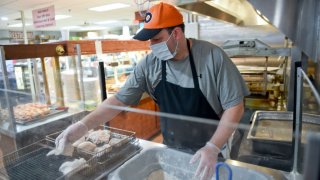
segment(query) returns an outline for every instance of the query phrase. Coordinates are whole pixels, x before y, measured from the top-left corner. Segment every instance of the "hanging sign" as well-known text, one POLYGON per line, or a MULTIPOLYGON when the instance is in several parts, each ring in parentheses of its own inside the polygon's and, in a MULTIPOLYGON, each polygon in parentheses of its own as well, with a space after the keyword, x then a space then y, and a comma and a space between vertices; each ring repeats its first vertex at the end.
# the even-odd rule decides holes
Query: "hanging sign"
POLYGON ((33 23, 35 28, 42 28, 46 27, 55 26, 56 24, 55 20, 55 16, 54 5, 44 8, 38 9, 32 11, 33 17, 33 23))

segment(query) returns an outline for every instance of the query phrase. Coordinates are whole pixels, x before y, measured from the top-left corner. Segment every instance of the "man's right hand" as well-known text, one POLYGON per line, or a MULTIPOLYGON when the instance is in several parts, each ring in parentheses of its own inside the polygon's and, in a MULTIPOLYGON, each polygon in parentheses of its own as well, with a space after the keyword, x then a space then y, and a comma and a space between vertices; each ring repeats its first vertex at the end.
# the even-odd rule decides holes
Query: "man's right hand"
POLYGON ((79 139, 83 136, 88 132, 88 128, 85 124, 80 121, 76 123, 71 125, 58 136, 55 141, 56 149, 48 153, 48 155, 54 154, 57 155, 63 154, 64 155, 71 156, 73 152, 73 148, 72 143, 79 139))

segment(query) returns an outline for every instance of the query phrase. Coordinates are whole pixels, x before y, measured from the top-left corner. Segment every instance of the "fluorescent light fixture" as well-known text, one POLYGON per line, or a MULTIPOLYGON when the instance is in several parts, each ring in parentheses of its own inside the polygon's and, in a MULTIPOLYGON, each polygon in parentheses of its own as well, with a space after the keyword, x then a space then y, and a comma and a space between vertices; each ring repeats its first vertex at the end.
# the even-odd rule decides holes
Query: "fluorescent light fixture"
POLYGON ((113 4, 109 4, 101 6, 90 8, 89 9, 89 10, 94 11, 100 12, 114 10, 114 9, 118 9, 125 8, 130 6, 129 4, 121 3, 111 3, 113 4))
POLYGON ((119 22, 119 21, 114 20, 111 20, 107 21, 96 22, 93 24, 102 25, 111 24, 119 22))
POLYGON ((1 17, 2 22, 3 21, 7 21, 8 19, 8 17, 1 17))
MULTIPOLYGON (((22 23, 19 23, 15 24, 11 24, 7 26, 9 27, 22 27, 22 23)), ((26 23, 25 26, 30 26, 31 24, 26 23)))
POLYGON ((96 26, 89 26, 85 27, 81 27, 81 29, 79 30, 84 31, 90 31, 99 30, 108 29, 106 27, 96 26))
POLYGON ((55 15, 55 20, 59 20, 69 18, 72 16, 66 15, 55 15))
POLYGON ((61 29, 66 30, 76 29, 80 29, 82 27, 78 26, 64 26, 66 27, 62 27, 61 29))

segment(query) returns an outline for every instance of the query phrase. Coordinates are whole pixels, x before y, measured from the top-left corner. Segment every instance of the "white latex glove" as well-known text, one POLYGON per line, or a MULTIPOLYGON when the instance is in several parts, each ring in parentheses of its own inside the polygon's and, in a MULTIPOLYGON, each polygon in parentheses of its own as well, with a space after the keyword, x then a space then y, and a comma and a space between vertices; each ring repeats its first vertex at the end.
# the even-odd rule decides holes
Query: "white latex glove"
POLYGON ((47 156, 51 155, 52 154, 58 155, 63 154, 63 155, 72 156, 72 155, 74 148, 72 145, 75 141, 79 139, 83 136, 88 132, 88 128, 85 124, 80 121, 76 123, 71 125, 58 136, 55 141, 56 149, 53 150, 48 153, 47 156))
POLYGON ((220 149, 217 146, 210 142, 207 142, 207 144, 196 152, 194 156, 191 158, 190 163, 194 163, 200 159, 200 161, 198 167, 196 171, 195 176, 198 180, 199 177, 201 180, 207 180, 212 179, 212 177, 215 171, 215 167, 217 160, 218 154, 220 153, 220 149))
POLYGON ((59 171, 63 173, 65 175, 72 171, 77 169, 79 172, 80 168, 83 168, 88 167, 88 164, 87 164, 85 159, 83 158, 79 158, 81 159, 76 159, 73 161, 69 161, 65 162, 59 167, 59 171))

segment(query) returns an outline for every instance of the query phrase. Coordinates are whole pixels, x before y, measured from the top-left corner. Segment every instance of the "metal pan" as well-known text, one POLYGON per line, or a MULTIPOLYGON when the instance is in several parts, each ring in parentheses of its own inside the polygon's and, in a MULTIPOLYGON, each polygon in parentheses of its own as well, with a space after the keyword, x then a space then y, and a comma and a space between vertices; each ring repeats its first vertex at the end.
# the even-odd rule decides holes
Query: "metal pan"
POLYGON ((20 120, 16 119, 15 122, 18 124, 24 125, 28 125, 36 122, 43 121, 56 116, 66 113, 68 110, 69 109, 65 109, 63 110, 51 110, 50 113, 42 117, 38 117, 33 119, 27 120, 20 120))
MULTIPOLYGON (((293 112, 269 111, 256 111, 251 118, 252 123, 248 134, 247 139, 252 140, 252 147, 255 152, 263 154, 268 154, 281 157, 291 157, 292 136, 293 126, 292 128, 293 112)), ((320 116, 316 115, 308 114, 303 114, 302 135, 302 143, 306 142, 305 141, 305 136, 308 131, 320 131, 320 116)))

